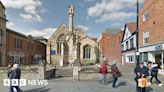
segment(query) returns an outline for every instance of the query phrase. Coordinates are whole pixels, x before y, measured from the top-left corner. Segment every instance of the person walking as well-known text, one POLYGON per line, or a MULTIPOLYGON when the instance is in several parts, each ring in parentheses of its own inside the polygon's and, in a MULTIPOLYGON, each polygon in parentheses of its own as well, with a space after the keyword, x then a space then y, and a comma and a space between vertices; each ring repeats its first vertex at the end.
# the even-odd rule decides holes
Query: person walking
MULTIPOLYGON (((136 65, 135 70, 134 68, 134 72, 136 75, 135 79, 136 83, 136 92, 141 92, 141 91, 141 87, 138 86, 138 81, 141 77, 145 76, 143 77, 147 77, 149 75, 148 70, 149 69, 145 66, 144 65, 143 61, 142 63, 141 61, 139 65, 136 65)), ((142 89, 142 90, 146 90, 144 89, 142 89)))
POLYGON ((150 82, 151 76, 152 64, 154 64, 150 61, 149 60, 147 64, 148 70, 148 77, 147 75, 148 79, 148 85, 152 84, 150 82))
POLYGON ((12 81, 10 84, 9 92, 14 92, 14 88, 13 90, 14 87, 17 91, 18 92, 22 92, 20 88, 19 87, 19 80, 21 76, 21 71, 18 64, 14 64, 10 73, 9 74, 10 81, 11 81, 13 80, 11 79, 18 79, 18 85, 17 86, 13 86, 12 83, 12 81))
POLYGON ((151 76, 149 85, 153 84, 152 83, 153 78, 155 78, 158 83, 159 86, 162 86, 163 85, 159 79, 158 78, 158 65, 157 64, 153 64, 152 67, 151 72, 151 76))
POLYGON ((100 84, 104 83, 102 84, 107 84, 106 78, 107 72, 108 74, 107 66, 107 62, 108 61, 104 60, 102 65, 101 66, 100 71, 101 75, 101 79, 99 80, 100 84))
POLYGON ((116 61, 113 61, 113 63, 111 67, 112 75, 113 80, 112 83, 112 87, 115 88, 116 87, 116 83, 118 79, 119 76, 121 76, 121 74, 116 65, 117 64, 116 61))

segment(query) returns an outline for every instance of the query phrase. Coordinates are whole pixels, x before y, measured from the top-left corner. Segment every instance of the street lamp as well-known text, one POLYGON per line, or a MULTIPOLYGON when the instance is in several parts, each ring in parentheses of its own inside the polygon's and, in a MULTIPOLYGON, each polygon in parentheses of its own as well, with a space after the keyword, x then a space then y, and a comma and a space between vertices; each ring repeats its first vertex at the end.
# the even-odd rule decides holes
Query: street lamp
POLYGON ((136 62, 137 60, 136 65, 139 65, 139 36, 138 38, 139 34, 138 36, 139 30, 139 0, 137 0, 136 5, 136 62))

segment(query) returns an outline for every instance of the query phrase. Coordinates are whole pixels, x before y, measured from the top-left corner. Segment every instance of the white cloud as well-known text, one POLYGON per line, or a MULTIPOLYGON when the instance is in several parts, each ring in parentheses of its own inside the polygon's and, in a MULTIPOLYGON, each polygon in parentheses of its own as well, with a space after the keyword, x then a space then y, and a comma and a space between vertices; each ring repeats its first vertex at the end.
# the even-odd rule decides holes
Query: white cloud
POLYGON ((87 31, 91 30, 86 26, 81 25, 77 25, 76 28, 78 28, 82 29, 82 30, 87 32, 87 31))
POLYGON ((102 1, 98 2, 93 6, 88 8, 87 11, 88 14, 87 19, 94 18, 95 18, 97 23, 112 22, 116 24, 118 24, 118 22, 121 22, 126 21, 130 19, 135 16, 135 12, 136 12, 135 10, 136 0, 100 0, 102 1))
POLYGON ((25 19, 31 20, 33 18, 31 14, 20 14, 21 17, 25 19))
POLYGON ((96 0, 83 0, 81 1, 88 2, 92 2, 96 0))
POLYGON ((48 39, 49 39, 52 34, 58 29, 56 28, 44 28, 46 29, 38 30, 32 30, 29 32, 24 34, 28 35, 37 36, 42 36, 48 39))
POLYGON ((38 14, 43 10, 40 9, 42 5, 42 4, 41 0, 2 0, 2 1, 5 6, 5 7, 10 8, 19 9, 23 9, 24 11, 23 15, 21 12, 20 16, 25 19, 27 20, 31 20, 39 22, 43 21, 42 20, 41 16, 38 14), (30 18, 31 17, 33 18, 30 18))
POLYGON ((6 28, 12 28, 15 24, 14 23, 9 21, 9 23, 8 21, 6 26, 8 27, 6 28))
POLYGON ((102 15, 100 19, 96 20, 97 23, 101 23, 109 21, 112 22, 119 22, 128 21, 130 18, 135 16, 135 13, 133 12, 125 13, 127 12, 113 12, 111 13, 102 15))

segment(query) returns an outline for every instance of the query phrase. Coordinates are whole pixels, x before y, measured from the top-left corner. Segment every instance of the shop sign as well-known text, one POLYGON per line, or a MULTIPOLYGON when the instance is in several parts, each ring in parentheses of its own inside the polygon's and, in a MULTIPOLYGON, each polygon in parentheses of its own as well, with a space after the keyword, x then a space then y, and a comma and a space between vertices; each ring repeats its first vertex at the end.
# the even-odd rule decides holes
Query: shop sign
POLYGON ((56 51, 55 50, 51 50, 51 55, 56 55, 56 51))
POLYGON ((163 45, 161 44, 157 44, 159 45, 155 45, 155 50, 162 50, 163 49, 163 45))

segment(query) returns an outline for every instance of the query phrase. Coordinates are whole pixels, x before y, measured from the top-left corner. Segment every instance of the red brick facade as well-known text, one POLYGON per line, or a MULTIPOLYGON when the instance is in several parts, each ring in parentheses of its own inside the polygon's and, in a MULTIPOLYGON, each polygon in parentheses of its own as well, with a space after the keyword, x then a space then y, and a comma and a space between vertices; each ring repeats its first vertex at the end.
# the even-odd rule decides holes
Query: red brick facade
POLYGON ((102 37, 100 38, 98 43, 99 45, 100 50, 102 54, 102 56, 105 56, 108 60, 109 64, 111 64, 115 59, 120 65, 121 63, 121 48, 120 44, 122 37, 123 32, 120 32, 115 35, 107 35, 106 33, 102 33, 102 37))
POLYGON ((164 65, 161 63, 164 63, 164 30, 164 0, 145 0, 143 7, 140 9, 139 14, 139 49, 142 61, 151 61, 156 63, 160 65, 164 65))
POLYGON ((6 60, 5 64, 6 66, 9 62, 13 62, 23 64, 23 65, 30 64, 38 63, 39 60, 47 58, 46 57, 46 45, 40 42, 34 40, 32 36, 30 36, 26 37, 26 36, 22 34, 9 29, 7 29, 6 44, 6 60))
POLYGON ((140 9, 139 14, 139 47, 145 46, 143 44, 143 33, 145 29, 146 31, 146 28, 149 32, 149 43, 147 44, 151 45, 149 44, 154 44, 159 42, 163 42, 164 40, 164 15, 163 17, 164 13, 164 0, 145 0, 145 2, 142 8, 140 9), (149 13, 149 19, 147 21, 143 21, 143 16, 146 11, 150 12, 149 13))

